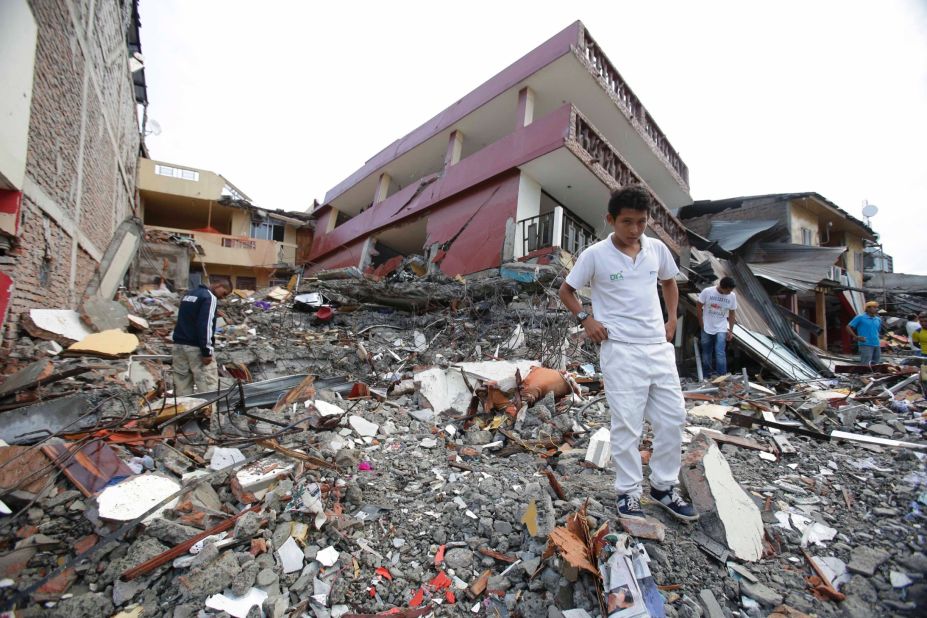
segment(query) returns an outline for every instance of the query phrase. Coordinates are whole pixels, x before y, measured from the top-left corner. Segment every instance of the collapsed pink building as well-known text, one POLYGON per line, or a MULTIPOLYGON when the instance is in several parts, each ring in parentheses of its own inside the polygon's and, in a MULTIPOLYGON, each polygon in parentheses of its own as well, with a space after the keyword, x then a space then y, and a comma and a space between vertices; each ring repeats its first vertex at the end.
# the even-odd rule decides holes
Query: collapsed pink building
POLYGON ((603 218, 609 192, 634 182, 648 187, 659 205, 651 228, 678 256, 687 244, 687 232, 670 210, 690 203, 688 169, 663 132, 581 22, 577 21, 399 140, 388 146, 332 189, 312 212, 317 224, 311 247, 300 252, 308 258, 306 273, 349 267, 384 273, 408 255, 420 254, 431 267, 451 276, 479 273, 513 261, 566 261, 606 234, 603 218))

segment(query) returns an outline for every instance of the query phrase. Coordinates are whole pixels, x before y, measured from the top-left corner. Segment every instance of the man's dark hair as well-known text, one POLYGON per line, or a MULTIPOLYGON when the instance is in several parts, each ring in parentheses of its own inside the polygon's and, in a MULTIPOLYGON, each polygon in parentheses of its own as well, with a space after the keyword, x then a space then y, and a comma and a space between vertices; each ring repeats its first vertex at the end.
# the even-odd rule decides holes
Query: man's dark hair
POLYGON ((736 287, 736 283, 734 279, 729 276, 725 276, 720 279, 719 284, 720 289, 721 288, 734 290, 736 287))
POLYGON ((629 209, 641 212, 645 212, 649 214, 651 208, 652 202, 650 195, 642 186, 636 185, 631 185, 615 191, 611 196, 608 203, 608 212, 613 218, 618 216, 622 209, 629 209))

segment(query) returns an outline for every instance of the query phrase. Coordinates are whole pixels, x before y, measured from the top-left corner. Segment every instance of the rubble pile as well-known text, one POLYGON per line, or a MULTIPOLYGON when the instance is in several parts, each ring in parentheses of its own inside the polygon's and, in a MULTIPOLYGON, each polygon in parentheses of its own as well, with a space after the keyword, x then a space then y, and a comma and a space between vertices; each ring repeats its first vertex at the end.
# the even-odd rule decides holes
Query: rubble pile
MULTIPOLYGON (((258 292, 237 291, 222 303, 223 319, 216 341, 221 372, 220 391, 173 398, 170 390, 169 338, 179 298, 165 289, 127 295, 120 302, 78 322, 106 344, 66 350, 63 330, 41 317, 10 353, 0 394, 4 446, 0 446, 1 599, 18 616, 408 616, 803 616, 919 615, 927 600, 924 532, 927 491, 924 380, 915 365, 836 366, 833 376, 803 381, 775 380, 761 373, 682 381, 688 412, 681 483, 702 516, 695 525, 678 524, 645 498, 646 522, 617 521, 608 440, 609 417, 596 352, 543 284, 521 284, 498 278, 464 282, 428 280, 410 262, 385 280, 323 279, 258 292), (137 337, 135 349, 112 354, 114 336, 106 329, 137 337)), ((653 436, 646 434, 640 449, 646 463, 653 436)))

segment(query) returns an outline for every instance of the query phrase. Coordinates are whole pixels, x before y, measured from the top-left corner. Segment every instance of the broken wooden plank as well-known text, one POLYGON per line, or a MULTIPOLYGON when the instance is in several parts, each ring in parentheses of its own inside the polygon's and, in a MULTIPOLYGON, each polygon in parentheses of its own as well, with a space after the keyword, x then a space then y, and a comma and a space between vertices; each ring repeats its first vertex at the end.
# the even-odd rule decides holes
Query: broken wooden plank
POLYGON ((271 449, 289 457, 296 459, 315 466, 336 470, 341 470, 337 465, 316 457, 283 446, 278 443, 276 439, 266 439, 257 441, 258 445, 271 449))
POLYGON ((482 554, 505 563, 512 564, 516 562, 517 558, 510 556, 494 550, 490 549, 486 547, 481 547, 478 551, 482 554))
POLYGON ((274 413, 285 409, 296 403, 302 403, 308 400, 315 399, 316 395, 316 389, 314 384, 315 376, 310 374, 306 376, 304 380, 295 387, 289 390, 276 404, 273 408, 274 413))
POLYGON ((486 588, 491 575, 491 570, 487 569, 468 587, 467 592, 468 597, 473 600, 482 595, 486 588))
POLYGON ((554 492, 560 500, 566 501, 567 499, 561 486, 558 480, 553 472, 547 467, 544 472, 548 480, 550 485, 554 492))
POLYGON ((831 436, 823 433, 809 430, 798 426, 764 419, 742 414, 734 413, 729 413, 726 418, 734 425, 747 428, 751 428, 755 425, 774 428, 800 435, 802 435, 825 441, 829 441, 831 436))
POLYGON ((781 434, 776 434, 771 436, 772 439, 781 455, 792 455, 797 453, 797 451, 793 445, 788 441, 787 437, 781 434))
POLYGON ((835 430, 831 432, 830 436, 832 439, 843 440, 894 447, 908 448, 910 449, 923 450, 927 449, 927 444, 920 444, 875 436, 864 435, 835 430))
POLYGON ((846 596, 835 588, 827 575, 811 557, 804 548, 800 548, 801 552, 822 583, 814 588, 814 589, 835 601, 842 601, 846 599, 846 596))
POLYGON ((700 433, 703 433, 709 436, 717 442, 723 444, 729 444, 743 448, 760 451, 769 452, 774 452, 770 447, 755 440, 738 436, 734 436, 708 429, 701 429, 700 433))
POLYGON ((236 515, 158 555, 143 563, 123 572, 119 578, 123 581, 129 581, 146 574, 188 552, 191 547, 199 541, 215 534, 232 528, 239 518, 250 512, 257 512, 264 506, 259 503, 242 511, 236 515))

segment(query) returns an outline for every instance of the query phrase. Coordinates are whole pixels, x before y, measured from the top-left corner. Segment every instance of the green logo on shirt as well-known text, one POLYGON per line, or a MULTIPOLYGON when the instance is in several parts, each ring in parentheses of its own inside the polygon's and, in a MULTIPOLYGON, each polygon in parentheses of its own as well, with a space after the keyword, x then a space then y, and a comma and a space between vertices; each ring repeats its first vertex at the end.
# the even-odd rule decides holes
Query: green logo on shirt
POLYGON ((624 279, 622 270, 617 273, 611 274, 610 276, 610 280, 615 281, 624 279))

